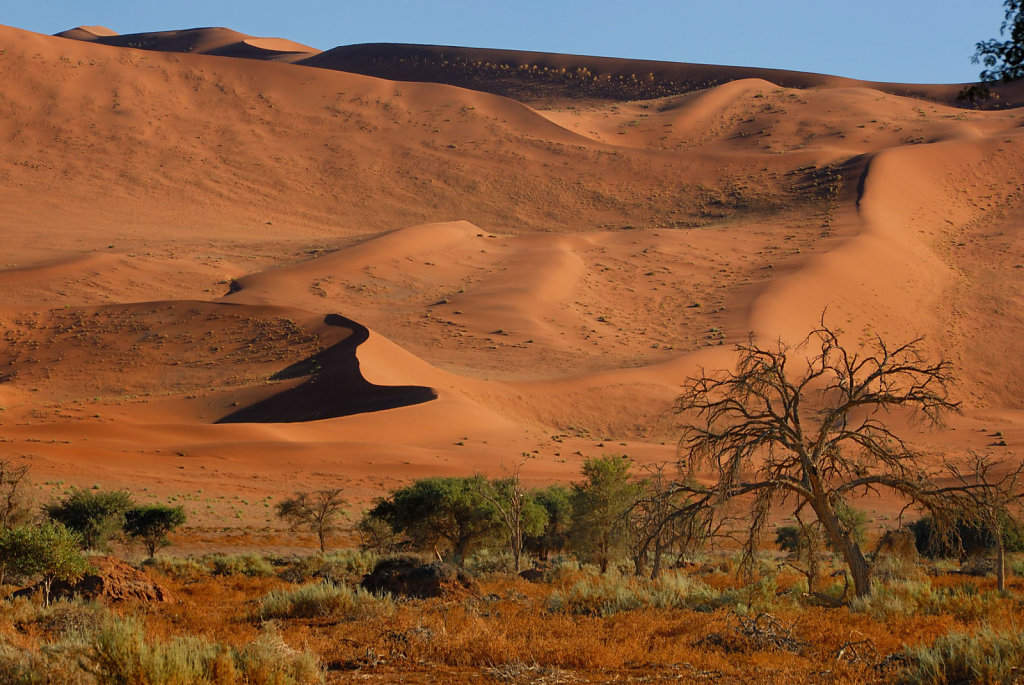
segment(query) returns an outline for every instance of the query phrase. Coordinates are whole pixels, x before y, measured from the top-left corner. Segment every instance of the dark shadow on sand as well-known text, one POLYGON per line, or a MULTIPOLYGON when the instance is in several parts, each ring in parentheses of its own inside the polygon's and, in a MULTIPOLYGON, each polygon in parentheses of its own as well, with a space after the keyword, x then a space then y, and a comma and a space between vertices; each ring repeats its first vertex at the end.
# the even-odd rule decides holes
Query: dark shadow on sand
POLYGON ((274 381, 310 376, 306 382, 223 417, 216 423, 286 423, 319 420, 390 409, 422 403, 436 399, 438 395, 433 388, 422 386, 381 386, 370 383, 361 374, 356 353, 357 347, 368 339, 368 329, 358 323, 337 314, 328 314, 324 320, 326 324, 351 329, 353 333, 341 342, 309 358, 281 370, 273 376, 274 381))

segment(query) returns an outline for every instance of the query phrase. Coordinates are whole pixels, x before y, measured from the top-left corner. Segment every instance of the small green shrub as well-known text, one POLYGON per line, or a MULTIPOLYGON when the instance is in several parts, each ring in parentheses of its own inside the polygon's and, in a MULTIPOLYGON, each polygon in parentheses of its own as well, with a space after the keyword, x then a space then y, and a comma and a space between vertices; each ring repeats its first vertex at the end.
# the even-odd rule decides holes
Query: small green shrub
POLYGON ((209 566, 213 575, 222 576, 241 575, 253 577, 267 577, 275 575, 275 570, 268 558, 255 554, 238 554, 236 555, 212 555, 202 558, 209 566))
POLYGON ((917 615, 948 615, 962 621, 974 621, 990 615, 1002 602, 1007 601, 999 592, 980 593, 974 585, 968 584, 952 587, 934 589, 928 580, 906 580, 874 584, 872 593, 866 597, 854 598, 850 603, 851 611, 866 613, 880 620, 917 615))
POLYGON ((259 604, 256 617, 261 620, 291 618, 312 618, 326 616, 341 618, 354 618, 380 612, 384 607, 390 607, 391 601, 388 597, 381 598, 361 588, 353 588, 326 583, 318 583, 298 587, 293 589, 272 591, 263 597, 259 604))
POLYGON ((684 574, 666 574, 653 581, 606 575, 582 579, 565 592, 555 592, 549 596, 547 604, 549 611, 555 612, 560 611, 579 615, 608 616, 621 612, 642 608, 711 610, 722 605, 722 594, 699 580, 684 574))
POLYGON ((240 648, 211 643, 196 637, 176 638, 167 642, 147 642, 140 623, 133 618, 111 618, 103 628, 87 638, 87 651, 82 660, 83 665, 102 684, 145 683, 149 685, 176 685, 184 683, 228 683, 243 682, 287 685, 322 682, 322 674, 316 656, 289 648, 273 630, 265 631, 256 641, 240 648))
POLYGON ((936 639, 932 645, 907 648, 904 653, 909 663, 897 677, 899 683, 922 685, 942 685, 956 683, 1019 683, 1024 666, 1024 635, 1016 631, 998 632, 989 627, 984 627, 973 634, 951 633, 936 639))
POLYGON ((514 567, 514 563, 512 555, 507 552, 496 552, 486 548, 477 551, 466 558, 463 563, 464 568, 475 573, 504 573, 511 572, 514 567))
POLYGON ((194 558, 160 557, 155 557, 142 562, 143 567, 150 568, 174 580, 181 582, 193 582, 211 574, 212 570, 210 566, 194 558))
POLYGON ((372 570, 378 559, 376 553, 360 550, 341 550, 324 555, 318 554, 302 557, 295 557, 287 561, 278 572, 279 577, 289 582, 299 583, 319 579, 337 584, 356 585, 372 570))

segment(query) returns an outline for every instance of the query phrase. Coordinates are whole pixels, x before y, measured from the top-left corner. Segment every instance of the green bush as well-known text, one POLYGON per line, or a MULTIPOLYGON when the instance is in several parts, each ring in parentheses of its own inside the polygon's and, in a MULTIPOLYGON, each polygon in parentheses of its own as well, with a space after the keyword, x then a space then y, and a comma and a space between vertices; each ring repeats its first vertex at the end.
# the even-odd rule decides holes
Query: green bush
POLYGON ((81 577, 88 566, 87 561, 78 549, 79 537, 59 522, 47 521, 38 526, 22 526, 0 531, 0 568, 4 574, 25 580, 38 577, 42 582, 45 603, 49 603, 51 585, 55 581, 74 581, 81 577))
POLYGON ((879 620, 884 620, 915 615, 948 615, 962 621, 973 621, 989 616, 1002 602, 1009 601, 998 592, 980 592, 971 584, 935 589, 928 580, 904 580, 882 583, 874 583, 872 593, 865 597, 853 598, 850 603, 850 610, 868 614, 879 620))
POLYGON ((61 523, 80 536, 83 549, 102 551, 107 549, 110 538, 122 532, 125 524, 125 514, 134 504, 129 493, 125 491, 92 491, 75 489, 61 501, 48 504, 45 508, 47 515, 53 520, 61 523))
POLYGON ((1019 683, 1024 665, 1024 635, 1016 631, 998 632, 989 627, 985 627, 972 634, 952 633, 938 638, 930 645, 907 648, 904 653, 909 663, 897 677, 897 682, 918 685, 943 685, 955 683, 1019 683))
POLYGON ((191 557, 186 558, 168 557, 153 557, 141 563, 143 567, 152 569, 174 580, 181 582, 193 582, 205 576, 209 576, 212 572, 211 566, 191 557))
MULTIPOLYGON (((981 523, 958 520, 954 522, 950 535, 945 537, 937 535, 933 519, 927 516, 908 524, 915 537, 915 543, 920 554, 933 558, 961 558, 989 553, 995 548, 996 537, 992 527, 981 523)), ((1002 535, 1005 551, 1010 552, 1024 552, 1024 527, 1020 522, 1008 517, 1002 517, 1002 535)))
POLYGON ((340 550, 326 554, 317 554, 301 557, 296 557, 283 561, 277 575, 288 582, 299 583, 318 579, 337 584, 356 585, 371 571, 378 560, 378 556, 373 552, 361 550, 340 550))
POLYGON ((354 589, 329 583, 316 583, 291 589, 271 591, 260 600, 256 618, 261 620, 291 618, 312 618, 326 616, 341 618, 354 618, 369 614, 375 614, 392 605, 389 597, 379 597, 361 588, 354 589))
POLYGON ((267 577, 275 575, 275 568, 265 556, 251 554, 221 555, 211 555, 203 558, 213 575, 222 576, 242 575, 253 577, 267 577))
POLYGON ((699 580, 684 574, 667 573, 652 581, 606 574, 581 580, 564 592, 554 592, 548 597, 547 606, 551 612, 562 611, 576 615, 606 616, 641 608, 711 610, 722 605, 722 594, 699 580))
POLYGON ((201 638, 190 637, 176 638, 167 642, 150 642, 145 639, 141 626, 135 619, 111 618, 103 628, 86 639, 87 651, 82 660, 83 665, 102 684, 117 684, 144 683, 148 685, 175 685, 185 683, 225 683, 248 682, 284 685, 321 682, 323 677, 314 655, 290 649, 273 630, 266 632, 252 643, 240 648, 211 643, 201 638))

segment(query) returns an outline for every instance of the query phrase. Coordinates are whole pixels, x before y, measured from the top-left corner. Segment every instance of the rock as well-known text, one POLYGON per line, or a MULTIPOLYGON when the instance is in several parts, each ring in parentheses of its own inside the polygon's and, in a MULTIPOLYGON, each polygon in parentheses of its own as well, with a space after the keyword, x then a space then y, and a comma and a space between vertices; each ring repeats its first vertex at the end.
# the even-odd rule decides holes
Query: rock
POLYGON ((525 580, 532 583, 539 583, 545 581, 553 567, 551 563, 546 561, 537 561, 533 567, 520 572, 519 576, 525 580))
MULTIPOLYGON (((105 599, 113 601, 136 600, 158 602, 174 602, 173 598, 169 592, 145 573, 118 559, 106 556, 90 557, 90 570, 74 583, 55 581, 51 588, 50 599, 69 598, 77 595, 85 599, 105 599)), ((38 584, 15 592, 15 596, 31 596, 42 591, 42 585, 38 584)))
POLYGON ((476 594, 476 583, 468 572, 451 564, 435 561, 427 563, 415 556, 404 555, 381 560, 361 582, 362 587, 372 592, 379 593, 387 592, 399 596, 422 598, 476 594))

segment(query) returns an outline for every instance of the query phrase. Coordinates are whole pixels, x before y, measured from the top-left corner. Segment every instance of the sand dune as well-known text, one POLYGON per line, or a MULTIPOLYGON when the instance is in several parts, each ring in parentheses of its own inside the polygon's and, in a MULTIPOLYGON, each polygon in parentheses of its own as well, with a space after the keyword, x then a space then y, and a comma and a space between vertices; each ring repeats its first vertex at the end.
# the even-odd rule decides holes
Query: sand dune
POLYGON ((983 447, 1009 455, 1024 437, 1021 291, 1024 143, 1018 110, 976 111, 950 105, 956 87, 870 84, 822 75, 505 52, 383 46, 338 49, 304 60, 308 47, 214 28, 119 36, 101 27, 78 27, 57 38, 2 27, 0 216, 6 255, 0 267, 0 457, 28 455, 42 477, 171 491, 201 486, 223 492, 276 494, 327 480, 345 483, 362 503, 409 477, 434 473, 500 472, 511 460, 531 456, 523 475, 536 481, 574 477, 584 456, 623 451, 644 461, 672 459, 675 433, 668 410, 682 380, 700 367, 728 367, 740 339, 797 341, 823 312, 851 338, 928 336, 929 349, 957 363, 966 410, 949 431, 914 438, 938 454, 983 447), (636 101, 554 88, 550 70, 585 67, 601 74, 649 73, 686 85, 686 91, 636 101), (452 74, 421 66, 443 53, 463 60, 538 65, 548 73, 497 77, 485 68, 459 87, 423 81, 452 74), (398 82, 336 70, 353 64, 409 79, 398 82), (989 448, 994 429, 1007 445, 989 448))
POLYGON ((121 35, 103 27, 82 26, 56 34, 60 37, 85 41, 110 46, 167 52, 177 52, 290 62, 308 58, 319 53, 317 49, 282 38, 257 38, 221 27, 215 27, 121 35))

